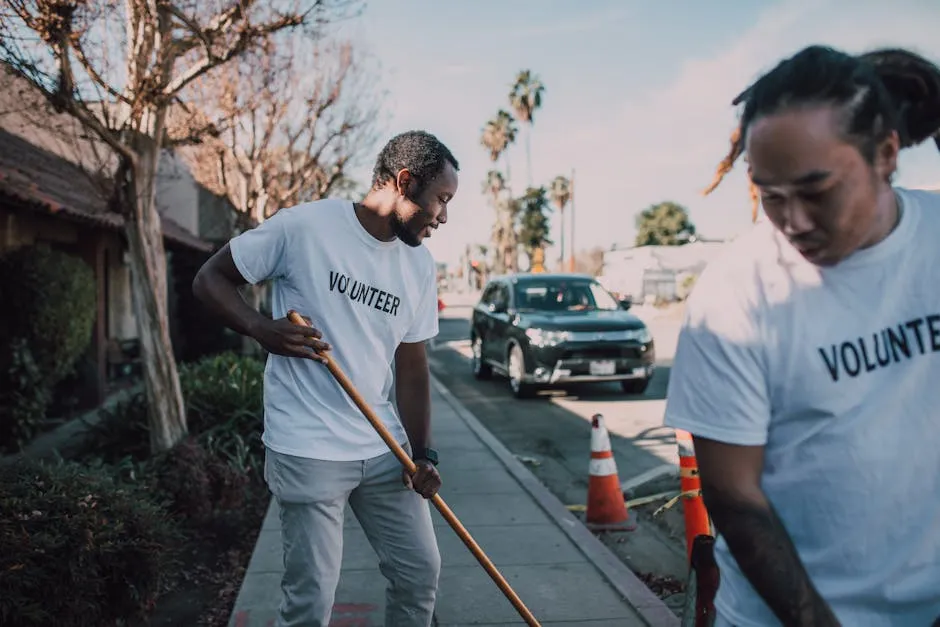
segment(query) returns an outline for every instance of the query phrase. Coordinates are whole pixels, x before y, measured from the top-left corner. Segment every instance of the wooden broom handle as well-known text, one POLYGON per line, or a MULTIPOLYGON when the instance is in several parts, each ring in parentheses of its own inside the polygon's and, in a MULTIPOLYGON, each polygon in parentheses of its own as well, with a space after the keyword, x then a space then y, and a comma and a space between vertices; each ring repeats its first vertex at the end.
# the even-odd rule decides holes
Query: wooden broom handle
MULTIPOLYGON (((529 626, 540 627, 540 624, 453 512, 439 494, 435 494, 431 500, 442 516, 448 523, 486 571, 529 626)), ((416 465, 390 433, 382 421, 374 412, 336 362, 326 350, 318 353, 324 359, 326 367, 368 420, 408 472, 412 475, 417 471, 416 465)), ((289 321, 302 326, 311 326, 297 313, 292 311, 288 315, 289 321)))

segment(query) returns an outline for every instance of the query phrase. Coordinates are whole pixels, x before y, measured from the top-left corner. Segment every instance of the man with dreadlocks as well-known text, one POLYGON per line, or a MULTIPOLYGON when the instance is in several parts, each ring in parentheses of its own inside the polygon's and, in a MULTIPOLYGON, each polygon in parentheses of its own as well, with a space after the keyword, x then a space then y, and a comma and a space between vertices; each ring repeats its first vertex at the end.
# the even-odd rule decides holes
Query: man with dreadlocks
POLYGON ((912 52, 892 48, 856 56, 815 45, 780 63, 733 101, 745 105, 729 154, 719 168, 719 181, 743 152, 768 219, 740 238, 703 273, 688 303, 671 377, 665 424, 693 433, 705 501, 719 535, 715 550, 722 578, 715 603, 719 625, 754 626, 928 626, 940 616, 940 284, 929 276, 940 264, 940 195, 893 186, 899 150, 933 138, 940 147, 940 69, 912 52))

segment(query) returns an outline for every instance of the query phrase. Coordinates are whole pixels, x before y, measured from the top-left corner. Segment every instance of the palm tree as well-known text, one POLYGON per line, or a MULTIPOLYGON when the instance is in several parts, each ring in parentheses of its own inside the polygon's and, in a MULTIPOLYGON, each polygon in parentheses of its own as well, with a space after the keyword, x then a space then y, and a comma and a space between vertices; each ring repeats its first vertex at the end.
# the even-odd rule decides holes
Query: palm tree
POLYGON ((570 181, 566 176, 559 175, 554 178, 550 185, 549 193, 551 200, 559 210, 560 224, 560 267, 563 271, 565 264, 565 232, 564 211, 570 199, 571 195, 570 181))
POLYGON ((519 72, 509 94, 509 101, 519 120, 526 125, 526 151, 528 186, 532 187, 531 154, 531 147, 530 142, 531 128, 534 123, 534 112, 541 107, 544 87, 539 78, 527 69, 519 72))
POLYGON ((530 260, 530 265, 534 271, 545 271, 541 268, 535 268, 543 263, 545 246, 553 243, 549 238, 550 226, 548 214, 551 210, 550 202, 545 187, 533 188, 529 187, 519 202, 519 220, 520 224, 519 233, 519 238, 530 260))
POLYGON ((498 170, 493 169, 488 171, 487 175, 482 187, 483 193, 488 193, 493 199, 494 207, 497 203, 500 195, 505 189, 505 180, 502 173, 498 170))
POLYGON ((505 232, 506 212, 505 206, 501 201, 501 197, 506 190, 504 175, 498 170, 493 169, 488 171, 486 178, 483 183, 482 192, 489 195, 496 214, 492 232, 492 239, 496 253, 496 257, 494 265, 496 272, 501 273, 505 271, 505 250, 508 244, 509 234, 505 232))
MULTIPOLYGON (((507 110, 500 109, 495 117, 486 123, 481 133, 481 143, 490 153, 491 162, 495 163, 504 155, 510 144, 514 143, 518 131, 515 120, 507 110)), ((509 170, 509 165, 507 159, 506 168, 508 178, 509 170)))
POLYGON ((493 226, 492 237, 496 253, 494 266, 497 273, 501 273, 508 270, 515 271, 516 267, 512 253, 516 249, 517 239, 513 226, 515 222, 514 204, 510 198, 506 198, 507 187, 504 176, 499 170, 491 169, 487 174, 482 186, 482 193, 490 195, 493 206, 496 212, 496 219, 493 226))
MULTIPOLYGON (((494 247, 496 251, 496 269, 501 272, 507 270, 515 271, 517 264, 513 252, 516 246, 515 231, 513 227, 515 217, 512 213, 513 203, 501 201, 500 197, 505 189, 511 198, 511 185, 509 181, 509 161, 506 157, 506 177, 496 170, 490 170, 483 185, 483 193, 489 193, 492 197, 497 217, 492 235, 494 247)), ((501 157, 505 157, 509 145, 515 141, 517 132, 515 120, 508 111, 500 109, 495 117, 486 123, 481 134, 481 144, 488 150, 491 161, 495 164, 501 157)))

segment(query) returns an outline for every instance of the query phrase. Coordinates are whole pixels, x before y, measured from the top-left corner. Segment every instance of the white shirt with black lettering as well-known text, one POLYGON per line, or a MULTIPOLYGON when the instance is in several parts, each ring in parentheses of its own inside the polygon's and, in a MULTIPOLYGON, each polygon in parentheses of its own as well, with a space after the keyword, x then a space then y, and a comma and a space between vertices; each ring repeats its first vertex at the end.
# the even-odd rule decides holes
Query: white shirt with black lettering
MULTIPOLYGON (((726 252, 707 267, 690 296, 670 378, 665 425, 725 443, 766 446, 762 487, 784 523, 811 578, 844 625, 880 627, 928 625, 940 615, 940 278, 940 194, 897 188, 902 208, 901 221, 885 240, 828 269, 810 265, 767 221, 730 244, 726 252)), ((719 612, 741 627, 780 625, 740 571, 721 537, 715 546, 722 577, 716 604, 719 612)))
MULTIPOLYGON (((397 240, 383 242, 374 238, 361 225, 349 201, 328 199, 283 209, 257 227, 232 239, 231 250, 237 268, 250 284, 272 279, 272 316, 281 319, 292 309, 310 318, 332 348, 331 355, 400 444, 408 441, 390 396, 394 353, 401 342, 424 342, 438 333, 436 267, 429 250, 423 246, 412 248, 397 240)), ((264 386, 264 442, 267 447, 284 454, 324 460, 348 461, 369 459, 387 452, 386 444, 322 363, 310 360, 270 355, 266 364, 264 386)))

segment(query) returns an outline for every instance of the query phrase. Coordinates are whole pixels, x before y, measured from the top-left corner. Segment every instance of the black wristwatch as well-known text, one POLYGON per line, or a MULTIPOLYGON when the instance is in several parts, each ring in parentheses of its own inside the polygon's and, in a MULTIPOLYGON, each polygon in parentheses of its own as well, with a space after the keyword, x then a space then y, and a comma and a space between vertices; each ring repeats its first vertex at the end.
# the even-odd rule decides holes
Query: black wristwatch
POLYGON ((437 466, 439 462, 438 458, 438 454, 436 450, 429 448, 422 449, 418 449, 413 456, 413 461, 419 461, 424 460, 428 461, 435 466, 437 466))

